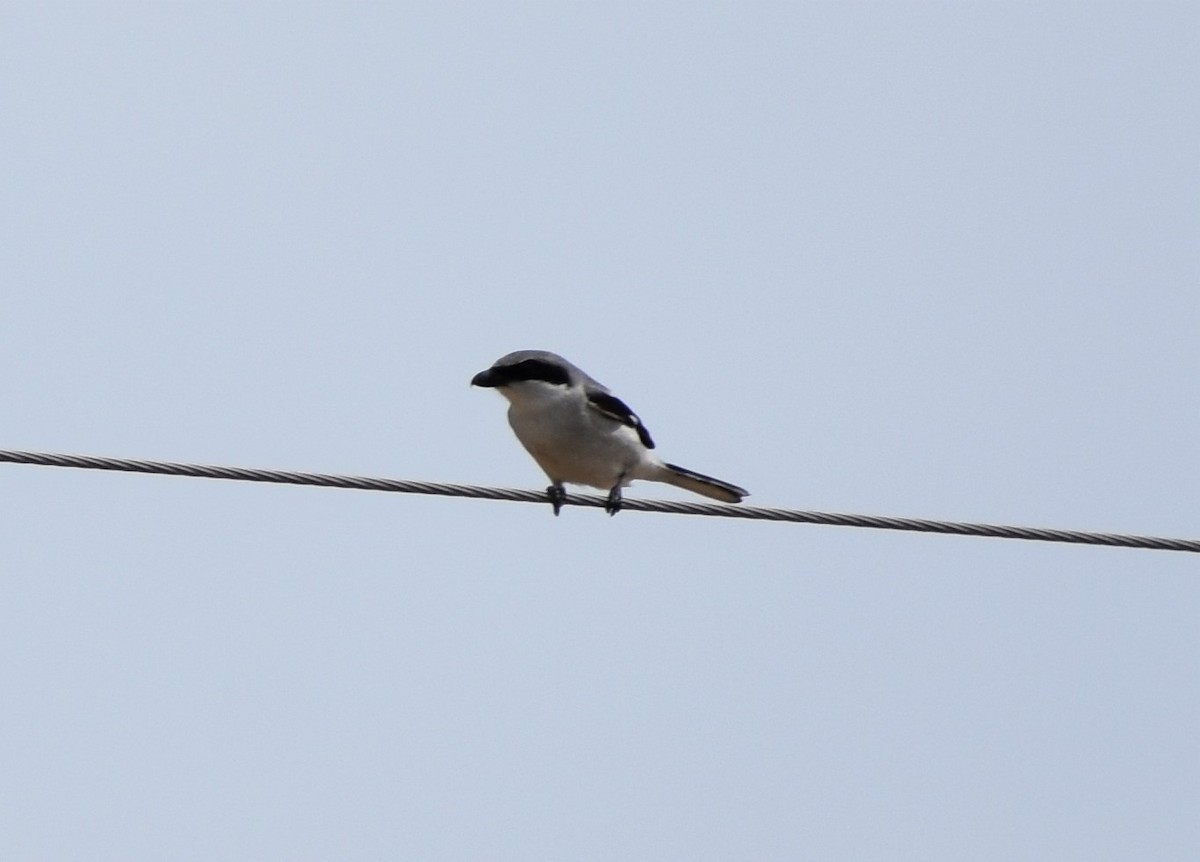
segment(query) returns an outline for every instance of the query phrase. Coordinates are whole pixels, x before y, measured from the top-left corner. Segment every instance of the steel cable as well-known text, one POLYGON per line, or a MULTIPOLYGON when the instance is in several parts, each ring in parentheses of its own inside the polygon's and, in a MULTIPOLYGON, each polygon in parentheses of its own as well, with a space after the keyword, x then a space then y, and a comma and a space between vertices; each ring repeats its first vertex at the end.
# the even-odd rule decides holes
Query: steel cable
MULTIPOLYGON (((881 529, 1188 552, 1200 552, 1200 540, 1183 539, 906 518, 707 503, 624 498, 622 510, 881 529)), ((355 476, 151 461, 63 454, 0 450, 0 462, 218 479, 447 496, 547 504, 546 493, 542 491, 355 476)), ((569 493, 565 505, 603 508, 606 498, 600 495, 569 493)))

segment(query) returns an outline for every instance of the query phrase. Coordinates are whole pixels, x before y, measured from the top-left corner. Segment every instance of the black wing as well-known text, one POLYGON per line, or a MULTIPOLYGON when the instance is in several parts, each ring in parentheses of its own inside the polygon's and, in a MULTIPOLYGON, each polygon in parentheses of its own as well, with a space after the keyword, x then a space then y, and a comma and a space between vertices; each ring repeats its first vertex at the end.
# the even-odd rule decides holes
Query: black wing
POLYGON ((637 415, 620 399, 610 394, 601 392, 587 392, 587 398, 590 406, 609 418, 634 429, 637 433, 643 445, 648 449, 654 449, 655 445, 649 433, 637 415))

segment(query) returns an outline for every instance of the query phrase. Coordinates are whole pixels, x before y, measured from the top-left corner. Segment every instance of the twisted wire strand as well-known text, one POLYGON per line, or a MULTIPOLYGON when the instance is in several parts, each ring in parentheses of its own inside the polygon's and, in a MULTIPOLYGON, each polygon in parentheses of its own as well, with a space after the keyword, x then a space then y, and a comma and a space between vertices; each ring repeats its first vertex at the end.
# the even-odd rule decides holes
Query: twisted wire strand
MULTIPOLYGON (((906 518, 707 503, 635 499, 624 499, 623 510, 882 529, 1200 553, 1200 540, 1183 539, 906 518)), ((342 475, 152 461, 63 454, 0 450, 0 462, 218 479, 447 496, 546 504, 546 493, 542 491, 342 475)), ((570 493, 566 505, 604 508, 606 498, 598 495, 570 493)))

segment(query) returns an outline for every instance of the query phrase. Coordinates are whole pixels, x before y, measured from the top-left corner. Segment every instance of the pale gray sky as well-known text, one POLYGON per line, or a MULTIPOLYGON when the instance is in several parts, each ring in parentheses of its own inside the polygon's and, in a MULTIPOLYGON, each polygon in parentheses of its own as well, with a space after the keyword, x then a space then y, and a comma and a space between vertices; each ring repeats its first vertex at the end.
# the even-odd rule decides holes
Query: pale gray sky
MULTIPOLYGON (((749 487, 753 504, 1194 537, 1199 536, 1200 7, 1193 3, 604 3, 560 4, 7 4, 0 8, 0 278, 7 289, 0 329, 2 447, 533 487, 545 480, 508 432, 502 399, 466 384, 500 354, 523 347, 558 350, 614 389, 643 416, 666 458, 749 487)), ((554 520, 547 507, 0 466, 6 517, 0 520, 0 857, 7 859, 535 859, 1174 860, 1200 857, 1200 568, 1192 555, 570 509, 554 520)))

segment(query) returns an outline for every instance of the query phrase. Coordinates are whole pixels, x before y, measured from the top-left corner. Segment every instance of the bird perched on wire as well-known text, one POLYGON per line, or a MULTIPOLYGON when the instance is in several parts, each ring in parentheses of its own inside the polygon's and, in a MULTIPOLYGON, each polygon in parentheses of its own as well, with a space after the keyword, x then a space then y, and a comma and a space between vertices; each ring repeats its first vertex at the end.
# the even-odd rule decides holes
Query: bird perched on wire
POLYGON ((524 349, 499 358, 491 367, 475 375, 471 382, 475 386, 494 388, 509 401, 508 420, 519 441, 552 481, 546 492, 557 516, 566 498, 564 483, 586 485, 609 491, 605 509, 612 516, 622 507, 621 489, 635 479, 662 482, 728 503, 738 503, 750 492, 732 484, 663 461, 654 453, 655 443, 637 415, 607 388, 559 355, 546 351, 524 349))

